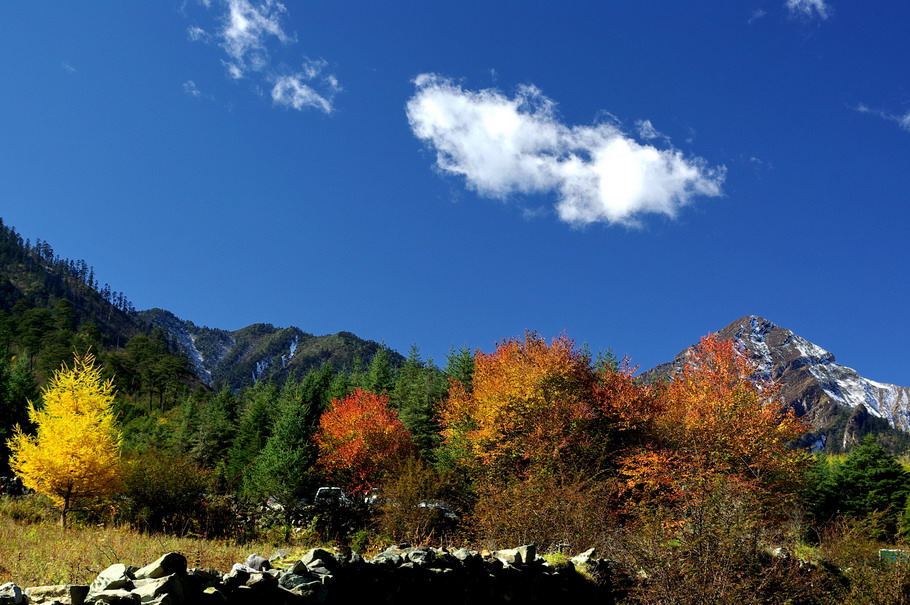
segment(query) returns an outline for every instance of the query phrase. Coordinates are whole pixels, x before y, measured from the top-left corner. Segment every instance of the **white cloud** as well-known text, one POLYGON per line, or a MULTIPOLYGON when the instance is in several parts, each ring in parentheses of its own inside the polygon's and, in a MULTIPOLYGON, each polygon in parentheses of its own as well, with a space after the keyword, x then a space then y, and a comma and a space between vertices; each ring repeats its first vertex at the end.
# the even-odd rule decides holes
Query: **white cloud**
POLYGON ((232 77, 241 77, 248 71, 262 71, 269 63, 269 57, 265 42, 270 37, 275 37, 284 44, 294 39, 284 31, 281 21, 286 9, 284 5, 274 0, 267 0, 255 5, 249 0, 227 0, 228 12, 222 28, 219 32, 223 47, 231 59, 226 64, 232 77))
POLYGON ((861 113, 872 115, 896 123, 901 128, 909 132, 910 132, 910 111, 909 111, 902 115, 878 109, 871 108, 863 103, 860 103, 853 109, 861 113))
POLYGON ((800 16, 806 18, 812 18, 817 17, 823 20, 827 19, 830 14, 830 9, 826 4, 825 0, 787 0, 785 5, 791 16, 800 16))
POLYGON ((202 93, 198 89, 193 79, 188 81, 184 82, 182 86, 185 93, 190 96, 197 98, 201 97, 202 93))
POLYGON ((63 61, 61 64, 62 69, 68 73, 76 73, 76 68, 71 65, 68 61, 63 61))
POLYGON ((635 123, 639 133, 639 137, 644 140, 649 140, 664 137, 661 133, 656 130, 650 120, 640 120, 635 123))
POLYGON ((753 10, 747 22, 750 26, 754 22, 763 18, 767 16, 767 12, 762 9, 753 10))
MULTIPOLYGON (((273 67, 272 53, 276 52, 275 40, 286 46, 297 41, 286 29, 284 22, 287 12, 286 6, 277 0, 221 0, 220 4, 228 9, 219 19, 219 27, 211 33, 197 26, 188 27, 188 35, 191 40, 217 43, 228 56, 221 61, 229 78, 238 80, 249 78, 255 91, 263 95, 263 86, 269 86, 274 103, 296 109, 317 108, 329 114, 333 109, 332 104, 334 96, 342 90, 337 78, 332 74, 323 74, 327 61, 305 59, 299 72, 293 73, 273 67)), ((215 3, 204 1, 204 6, 209 7, 215 3)), ((275 64, 280 65, 286 62, 278 60, 275 64)))
POLYGON ((328 76, 322 80, 324 91, 322 95, 306 82, 314 78, 309 76, 307 71, 291 75, 279 77, 275 82, 271 92, 272 99, 277 104, 299 110, 315 108, 329 114, 333 110, 332 101, 335 94, 341 90, 334 76, 328 76))
POLYGON ((192 41, 207 41, 209 36, 205 30, 200 27, 196 26, 190 26, 187 31, 188 38, 192 41))
POLYGON ((566 126, 556 116, 555 103, 533 86, 522 86, 511 99, 496 90, 466 91, 449 79, 433 74, 423 74, 415 80, 417 91, 407 104, 407 115, 413 133, 436 149, 436 165, 443 171, 464 176, 469 187, 486 196, 504 198, 516 193, 556 193, 556 210, 562 221, 579 226, 595 222, 635 225, 642 213, 658 213, 672 216, 695 196, 719 196, 725 173, 724 167, 709 168, 701 158, 685 158, 680 151, 640 143, 625 134, 616 125, 566 126))

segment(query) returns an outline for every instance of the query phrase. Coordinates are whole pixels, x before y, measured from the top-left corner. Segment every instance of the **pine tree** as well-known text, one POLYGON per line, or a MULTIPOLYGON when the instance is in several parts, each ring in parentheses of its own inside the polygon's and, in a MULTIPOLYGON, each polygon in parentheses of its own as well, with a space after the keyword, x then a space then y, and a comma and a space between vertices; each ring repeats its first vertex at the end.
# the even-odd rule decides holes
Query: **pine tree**
POLYGON ((65 368, 57 372, 42 392, 44 406, 40 409, 29 403, 29 419, 38 428, 35 436, 26 435, 18 425, 8 445, 12 453, 10 466, 27 487, 50 496, 61 509, 60 524, 66 526, 67 516, 74 504, 115 494, 120 485, 120 433, 116 427, 112 407, 114 399, 112 381, 102 381, 100 367, 95 366, 93 355, 76 356, 72 369, 65 368))
POLYGON ((243 494, 250 501, 260 501, 270 498, 283 507, 289 520, 300 500, 313 490, 317 479, 312 469, 318 453, 312 439, 319 417, 328 402, 327 394, 332 383, 332 368, 327 364, 317 370, 312 371, 299 383, 289 379, 282 388, 277 405, 277 418, 272 428, 272 432, 263 450, 244 475, 243 494))
POLYGON ((449 380, 453 380, 462 384, 467 392, 472 391, 475 362, 474 356, 466 346, 456 350, 454 346, 449 352, 447 356, 447 363, 445 369, 445 375, 449 380))
POLYGON ((874 436, 868 434, 863 442, 851 450, 847 458, 835 473, 836 492, 839 500, 838 507, 840 513, 855 518, 864 518, 875 512, 881 513, 885 532, 891 536, 897 531, 900 516, 904 508, 910 488, 910 476, 895 458, 886 452, 875 440, 874 436))
POLYGON ((273 384, 260 382, 244 394, 246 400, 235 439, 231 447, 227 467, 227 475, 230 482, 242 478, 244 471, 256 458, 263 450, 271 434, 276 403, 279 398, 278 390, 273 384))
POLYGON ((390 406, 399 411, 399 417, 413 437, 416 445, 422 457, 431 460, 435 448, 439 445, 440 439, 439 433, 440 428, 435 416, 437 404, 446 397, 448 384, 443 373, 430 361, 425 363, 421 360, 418 348, 414 345, 410 349, 408 357, 400 369, 390 401, 390 406))
POLYGON ((223 460, 225 454, 230 447, 234 437, 237 401, 234 396, 226 386, 220 392, 199 407, 198 427, 193 437, 192 442, 191 454, 203 465, 212 468, 219 462, 223 460))
POLYGON ((363 388, 377 394, 382 394, 390 392, 394 388, 395 372, 391 364, 387 348, 383 345, 376 352, 373 357, 369 368, 364 378, 363 384, 363 388))

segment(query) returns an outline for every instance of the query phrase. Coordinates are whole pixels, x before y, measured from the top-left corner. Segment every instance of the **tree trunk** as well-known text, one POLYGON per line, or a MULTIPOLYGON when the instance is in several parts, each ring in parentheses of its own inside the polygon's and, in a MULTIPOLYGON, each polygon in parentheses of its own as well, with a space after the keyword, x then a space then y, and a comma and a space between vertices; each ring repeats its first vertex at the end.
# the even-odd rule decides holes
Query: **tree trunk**
POLYGON ((64 498, 63 504, 61 509, 60 518, 60 524, 62 529, 67 529, 67 515, 70 508, 70 494, 68 493, 64 498))

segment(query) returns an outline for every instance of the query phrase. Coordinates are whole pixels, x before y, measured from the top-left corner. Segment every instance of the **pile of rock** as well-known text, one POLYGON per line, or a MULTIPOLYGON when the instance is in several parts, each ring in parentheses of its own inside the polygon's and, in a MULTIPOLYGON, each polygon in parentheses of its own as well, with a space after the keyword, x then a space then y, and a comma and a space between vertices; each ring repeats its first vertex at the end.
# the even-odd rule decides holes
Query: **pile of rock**
MULTIPOLYGON (((169 553, 142 569, 117 563, 102 571, 89 586, 68 585, 21 588, 11 583, 0 586, 0 605, 49 605, 132 604, 163 605, 225 603, 274 605, 316 603, 393 603, 412 599, 431 600, 435 603, 458 605, 473 603, 535 603, 566 599, 595 598, 607 603, 614 601, 609 575, 593 581, 579 574, 572 563, 552 565, 537 555, 534 545, 491 552, 401 545, 384 551, 368 562, 356 553, 333 554, 323 549, 312 549, 298 561, 288 562, 252 555, 224 574, 212 569, 187 568, 186 558, 178 553, 169 553)), ((599 562, 588 555, 580 564, 595 569, 599 562)))

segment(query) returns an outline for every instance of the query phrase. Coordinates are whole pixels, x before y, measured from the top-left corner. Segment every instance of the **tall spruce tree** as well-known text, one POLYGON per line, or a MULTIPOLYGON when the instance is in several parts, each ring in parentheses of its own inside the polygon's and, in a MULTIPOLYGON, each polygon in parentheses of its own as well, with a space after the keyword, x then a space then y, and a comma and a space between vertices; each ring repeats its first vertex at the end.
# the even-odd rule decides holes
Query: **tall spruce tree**
POLYGON ((430 361, 422 362, 417 345, 412 345, 407 358, 399 371, 391 397, 391 408, 399 410, 399 417, 413 437, 416 446, 422 457, 432 460, 434 450, 440 443, 439 425, 436 419, 436 406, 445 397, 448 384, 444 374, 430 361))
POLYGON ((276 408, 277 418, 273 426, 272 433, 261 453, 244 474, 243 495, 247 500, 261 502, 270 499, 284 508, 288 521, 301 500, 311 495, 316 486, 317 476, 312 469, 319 453, 312 440, 320 415, 328 403, 327 397, 332 381, 332 368, 327 364, 307 374, 300 383, 289 379, 281 390, 276 408))
POLYGON ((229 483, 235 483, 241 480, 244 472, 255 460, 265 447, 269 437, 271 436, 274 417, 279 395, 277 387, 270 383, 260 382, 243 394, 243 409, 235 438, 230 450, 227 466, 227 476, 229 483))
POLYGON ((234 438, 237 400, 226 385, 221 391, 198 407, 198 425, 192 440, 191 454, 203 465, 212 468, 224 460, 226 453, 230 447, 234 438))

